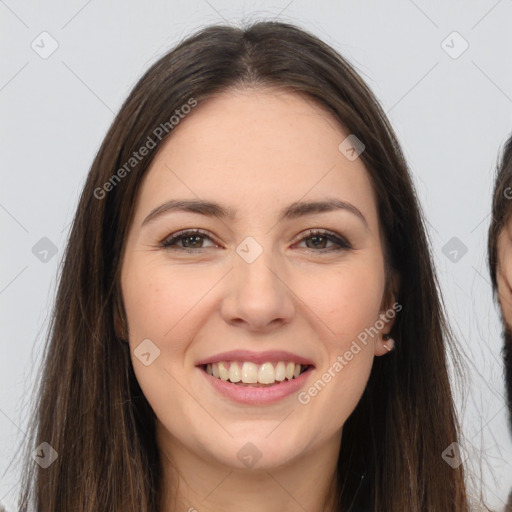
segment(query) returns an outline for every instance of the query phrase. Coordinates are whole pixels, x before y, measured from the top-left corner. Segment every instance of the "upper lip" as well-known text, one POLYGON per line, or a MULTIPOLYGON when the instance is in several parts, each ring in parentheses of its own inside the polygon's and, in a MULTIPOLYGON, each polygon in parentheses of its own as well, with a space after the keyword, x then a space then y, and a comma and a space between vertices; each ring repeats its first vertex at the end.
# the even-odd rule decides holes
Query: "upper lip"
POLYGON ((298 355, 287 351, 272 351, 256 352, 245 350, 235 350, 219 353, 202 359, 195 364, 198 366, 205 365, 209 363, 216 363, 222 361, 243 361, 252 362, 256 364, 262 364, 266 362, 278 361, 289 362, 293 362, 297 364, 308 365, 314 366, 312 361, 307 358, 298 355))

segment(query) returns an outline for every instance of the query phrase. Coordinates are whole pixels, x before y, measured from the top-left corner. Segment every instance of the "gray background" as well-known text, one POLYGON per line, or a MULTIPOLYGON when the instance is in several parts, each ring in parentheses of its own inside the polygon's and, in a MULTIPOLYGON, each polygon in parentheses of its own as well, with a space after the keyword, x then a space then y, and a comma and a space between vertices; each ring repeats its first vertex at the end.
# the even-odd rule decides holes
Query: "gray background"
POLYGON ((0 36, 3 58, 0 72, 1 148, 0 224, 2 231, 0 278, 0 306, 2 326, 0 372, 0 500, 13 512, 17 490, 17 467, 8 467, 26 427, 28 400, 55 291, 57 272, 80 190, 95 154, 115 114, 140 75, 169 48, 196 29, 215 22, 237 23, 265 18, 279 18, 309 29, 348 58, 376 93, 397 132, 409 162, 428 223, 435 261, 452 326, 469 361, 470 379, 457 395, 457 406, 466 438, 464 446, 476 476, 475 489, 486 497, 490 505, 500 511, 512 484, 512 443, 507 426, 500 352, 501 346, 499 319, 491 296, 486 259, 486 242, 494 168, 499 150, 512 129, 512 0, 431 2, 423 0, 367 1, 274 1, 195 0, 186 2, 82 1, 17 2, 0 0, 0 36), (40 252, 48 246, 47 237, 56 248, 56 254, 40 252), (55 52, 47 57, 53 39, 59 44, 55 52))

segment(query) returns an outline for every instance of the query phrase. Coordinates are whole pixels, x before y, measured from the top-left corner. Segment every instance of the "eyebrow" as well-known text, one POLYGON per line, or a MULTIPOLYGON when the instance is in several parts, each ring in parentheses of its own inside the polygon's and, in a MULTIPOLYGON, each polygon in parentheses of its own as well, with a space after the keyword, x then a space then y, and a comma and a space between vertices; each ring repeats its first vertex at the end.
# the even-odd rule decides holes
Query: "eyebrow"
MULTIPOLYGON (((230 208, 226 208, 215 202, 202 200, 170 200, 152 210, 144 220, 141 226, 144 226, 163 214, 173 211, 183 211, 221 219, 226 219, 235 220, 237 212, 230 208)), ((368 224, 364 216, 359 209, 350 203, 334 198, 330 198, 320 201, 297 201, 282 209, 279 214, 278 221, 289 220, 299 218, 307 215, 338 210, 345 210, 357 216, 365 225, 368 229, 368 224)))

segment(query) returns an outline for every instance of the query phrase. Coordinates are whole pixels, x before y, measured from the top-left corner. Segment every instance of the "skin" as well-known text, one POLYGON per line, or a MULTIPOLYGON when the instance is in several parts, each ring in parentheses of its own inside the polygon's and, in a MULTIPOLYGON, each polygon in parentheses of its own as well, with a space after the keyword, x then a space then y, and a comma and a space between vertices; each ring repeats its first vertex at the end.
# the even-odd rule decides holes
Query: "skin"
POLYGON ((498 287, 498 297, 502 316, 505 320, 508 326, 512 326, 512 217, 505 225, 499 234, 497 242, 498 260, 496 279, 498 287))
MULTIPOLYGON (((498 299, 500 306, 501 317, 504 328, 502 332, 503 338, 503 354, 505 366, 505 377, 506 397, 509 408, 509 424, 512 432, 512 328, 512 217, 507 220, 498 237, 497 243, 498 259, 496 277, 498 292, 498 299)), ((512 493, 510 499, 512 502, 512 493)))
POLYGON ((372 326, 392 303, 381 309, 385 288, 384 261, 376 202, 368 174, 360 158, 350 162, 337 148, 348 135, 328 112, 300 95, 272 90, 250 89, 226 91, 198 106, 175 129, 153 161, 143 181, 123 255, 121 281, 134 369, 139 383, 157 418, 157 439, 162 455, 165 473, 162 511, 295 511, 302 507, 311 512, 329 510, 343 424, 356 406, 368 381, 374 357, 388 354, 380 334, 390 332, 392 319, 306 406, 299 403, 295 394, 270 405, 240 405, 216 393, 195 362, 226 350, 286 350, 310 358, 316 365, 305 387, 316 381, 368 326, 372 326), (211 200, 238 211, 236 219, 220 219, 183 211, 170 211, 141 226, 151 211, 166 201, 177 198, 211 200), (296 201, 322 200, 330 196, 356 206, 367 223, 346 209, 317 213, 290 220, 277 221, 278 211, 296 201), (173 251, 158 244, 180 230, 195 228, 206 230, 210 236, 195 242, 196 253, 180 252, 187 240, 178 241, 173 251), (299 239, 310 227, 328 230, 347 238, 353 248, 328 252, 336 244, 326 240, 299 239), (150 366, 144 366, 132 352, 147 337, 160 349, 160 355, 150 366), (236 253, 236 247, 248 236, 252 236, 264 250, 250 265, 236 253), (249 469, 236 457, 239 450, 250 441, 263 455, 255 466, 249 469), (179 480, 179 489, 168 484, 179 480))

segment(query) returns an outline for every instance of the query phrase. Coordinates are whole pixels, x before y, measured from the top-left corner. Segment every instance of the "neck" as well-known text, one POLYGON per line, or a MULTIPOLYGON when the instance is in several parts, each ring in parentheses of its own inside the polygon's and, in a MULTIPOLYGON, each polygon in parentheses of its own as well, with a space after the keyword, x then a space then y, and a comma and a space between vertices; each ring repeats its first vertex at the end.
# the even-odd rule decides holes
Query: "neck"
POLYGON ((167 432, 159 425, 159 445, 161 449, 163 469, 162 512, 212 512, 220 510, 224 512, 267 512, 271 511, 288 512, 302 511, 313 512, 333 512, 336 506, 337 490, 336 469, 341 437, 340 433, 321 446, 278 467, 263 467, 252 469, 240 469, 228 466, 199 455, 185 446, 167 432))

